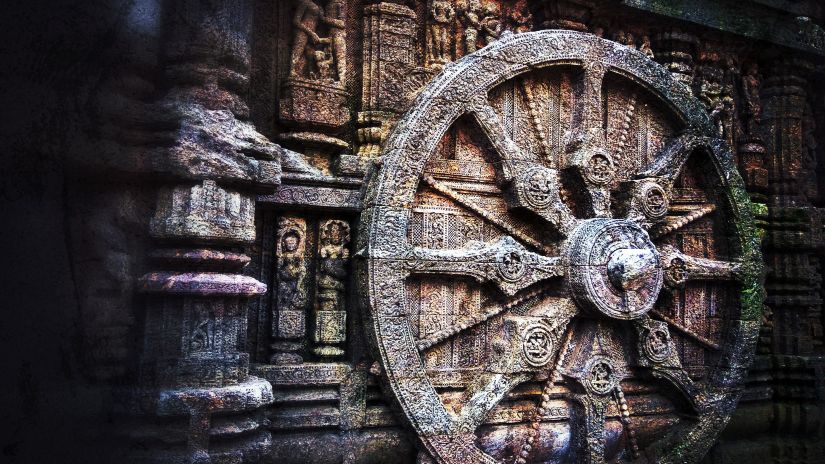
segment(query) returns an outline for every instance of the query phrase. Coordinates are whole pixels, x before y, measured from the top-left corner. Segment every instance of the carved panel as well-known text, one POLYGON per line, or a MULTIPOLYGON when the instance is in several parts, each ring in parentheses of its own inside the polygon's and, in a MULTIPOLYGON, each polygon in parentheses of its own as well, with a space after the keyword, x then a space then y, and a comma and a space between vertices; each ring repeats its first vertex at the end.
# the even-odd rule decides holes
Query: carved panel
POLYGON ((271 361, 278 363, 293 363, 301 361, 300 351, 302 350, 306 333, 306 323, 309 295, 308 267, 306 257, 307 227, 304 218, 284 216, 279 218, 276 239, 277 293, 277 302, 273 318, 273 336, 276 341, 273 347, 275 351, 271 361))
POLYGON ((314 333, 315 353, 323 358, 338 357, 344 354, 343 344, 346 340, 347 317, 346 291, 349 259, 350 225, 344 221, 334 219, 322 221, 319 226, 318 265, 316 286, 315 327, 314 333))

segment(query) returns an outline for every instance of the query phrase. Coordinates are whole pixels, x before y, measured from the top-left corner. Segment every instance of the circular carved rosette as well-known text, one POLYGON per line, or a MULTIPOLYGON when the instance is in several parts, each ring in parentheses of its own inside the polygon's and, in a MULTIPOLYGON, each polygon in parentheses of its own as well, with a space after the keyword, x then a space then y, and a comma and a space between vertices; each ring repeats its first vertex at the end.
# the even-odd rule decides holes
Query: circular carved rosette
POLYGON ((672 353, 671 348, 672 344, 670 336, 667 330, 662 328, 656 328, 647 333, 644 337, 643 342, 643 348, 645 355, 649 357, 654 362, 660 363, 666 361, 672 353))
POLYGON ((533 324, 526 329, 522 335, 522 347, 525 358, 528 364, 535 367, 541 367, 547 365, 555 351, 553 339, 550 329, 542 324, 533 324))
POLYGON ((600 355, 597 355, 586 364, 584 371, 585 372, 584 385, 588 392, 595 395, 606 395, 614 390, 619 382, 616 373, 616 369, 609 357, 600 355))
POLYGON ((397 125, 368 184, 360 227, 356 275, 375 353, 383 365, 387 387, 427 454, 441 463, 611 462, 644 459, 653 462, 696 462, 702 457, 734 408, 759 325, 761 304, 761 259, 747 197, 728 150, 699 103, 669 72, 634 49, 587 34, 565 31, 542 31, 508 36, 447 66, 424 90, 397 125))

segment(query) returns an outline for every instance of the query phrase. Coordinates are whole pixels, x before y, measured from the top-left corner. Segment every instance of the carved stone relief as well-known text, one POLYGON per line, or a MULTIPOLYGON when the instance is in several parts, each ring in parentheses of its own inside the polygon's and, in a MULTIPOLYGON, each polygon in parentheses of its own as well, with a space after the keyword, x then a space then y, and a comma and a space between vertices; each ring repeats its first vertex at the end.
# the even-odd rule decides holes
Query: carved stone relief
POLYGON ((341 345, 346 341, 347 313, 345 298, 346 279, 348 274, 350 231, 349 223, 339 220, 327 220, 320 223, 318 262, 314 341, 316 345, 314 350, 317 355, 328 358, 333 357, 339 357, 345 353, 341 345))
POLYGON ((293 32, 290 73, 291 77, 334 82, 341 83, 346 81, 346 34, 345 30, 346 8, 344 0, 328 0, 323 8, 313 0, 295 0, 295 9, 292 24, 294 28, 293 32), (322 37, 319 33, 321 24, 326 25, 327 37, 322 37))
MULTIPOLYGON (((78 411, 84 426, 88 406, 106 410, 105 429, 116 419, 131 462, 213 463, 278 462, 279 464, 389 462, 391 463, 820 462, 825 454, 824 171, 817 158, 825 155, 825 9, 819 0, 117 0, 123 8, 89 6, 64 16, 68 21, 94 13, 80 35, 91 40, 67 45, 60 8, 45 11, 61 31, 54 44, 27 54, 32 79, 5 72, 24 87, 9 108, 22 116, 10 126, 14 151, 20 154, 4 191, 14 210, 49 219, 30 228, 10 219, 6 230, 33 231, 7 257, 13 279, 26 283, 19 298, 51 315, 20 310, 23 324, 6 323, 25 345, 10 350, 14 367, 3 371, 19 391, 21 413, 6 422, 41 435, 61 409, 78 411), (50 254, 62 276, 59 305, 43 305, 38 261, 50 254), (66 50, 85 56, 66 69, 68 79, 55 80, 52 70, 66 67, 66 50), (60 317, 59 336, 25 330, 60 317), (63 380, 88 378, 90 384, 66 390, 63 380), (65 379, 49 375, 48 366, 63 366, 65 379), (22 109, 49 116, 40 125, 22 109), (66 394, 94 399, 65 403, 66 394)), ((95 455, 28 460, 23 450, 41 447, 42 437, 23 440, 17 433, 3 444, 3 455, 21 462, 119 461, 95 455)), ((51 45, 52 35, 43 28, 27 43, 51 45)), ((53 447, 68 452, 73 435, 53 447)))
POLYGON ((451 60, 452 48, 451 34, 455 17, 455 9, 449 0, 431 0, 428 9, 427 32, 427 50, 428 62, 430 66, 439 67, 451 60))
POLYGON ((277 304, 273 320, 273 334, 274 340, 272 362, 278 364, 294 364, 302 361, 300 351, 304 348, 306 331, 306 315, 309 296, 308 291, 306 253, 307 232, 305 219, 295 217, 281 217, 278 221, 276 240, 277 274, 277 304))
POLYGON ((346 24, 347 4, 345 0, 326 0, 322 3, 315 0, 294 0, 293 4, 291 30, 289 35, 290 57, 288 75, 282 80, 279 103, 279 121, 290 129, 279 135, 279 140, 285 145, 301 152, 314 169, 329 175, 333 168, 334 158, 348 147, 348 142, 342 139, 342 133, 350 116, 350 91, 348 87, 347 64, 347 33, 346 24))
MULTIPOLYGON (((699 101, 664 68, 650 60, 649 41, 619 43, 576 32, 545 31, 508 35, 448 67, 424 91, 390 137, 367 189, 358 240, 356 267, 360 295, 392 395, 426 451, 437 462, 611 462, 645 459, 649 462, 694 461, 704 454, 732 410, 758 331, 761 315, 761 258, 748 199, 725 141, 699 101), (650 420, 662 410, 678 411, 679 419, 650 420), (625 76, 648 83, 643 89, 625 76)), ((712 82, 703 88, 708 102, 720 96, 712 82)))

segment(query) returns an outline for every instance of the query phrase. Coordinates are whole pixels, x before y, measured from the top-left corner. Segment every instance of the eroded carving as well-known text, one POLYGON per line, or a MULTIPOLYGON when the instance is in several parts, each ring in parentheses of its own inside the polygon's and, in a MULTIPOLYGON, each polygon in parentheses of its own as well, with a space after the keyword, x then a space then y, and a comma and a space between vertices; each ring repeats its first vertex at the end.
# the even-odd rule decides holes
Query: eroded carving
POLYGON ((455 10, 451 3, 447 0, 432 0, 428 9, 427 36, 427 48, 429 64, 437 67, 451 61, 450 49, 451 45, 450 33, 455 17, 455 10))
POLYGON ((317 66, 317 51, 324 57, 324 51, 316 48, 329 43, 329 38, 320 38, 316 30, 322 15, 322 8, 314 0, 296 0, 296 6, 293 21, 294 32, 292 46, 290 76, 303 77, 317 71, 310 68, 313 63, 317 66))
POLYGON ((278 228, 276 238, 277 276, 277 304, 273 319, 273 336, 276 340, 273 345, 274 353, 271 358, 272 362, 278 364, 288 364, 301 362, 303 358, 300 353, 303 347, 306 330, 306 313, 308 301, 308 290, 306 256, 306 220, 298 217, 281 217, 278 221, 278 228))
POLYGON ((333 357, 345 354, 341 346, 346 340, 346 326, 345 283, 349 258, 350 226, 343 220, 328 220, 320 223, 319 253, 317 288, 317 302, 315 314, 314 350, 319 356, 328 357, 333 357))

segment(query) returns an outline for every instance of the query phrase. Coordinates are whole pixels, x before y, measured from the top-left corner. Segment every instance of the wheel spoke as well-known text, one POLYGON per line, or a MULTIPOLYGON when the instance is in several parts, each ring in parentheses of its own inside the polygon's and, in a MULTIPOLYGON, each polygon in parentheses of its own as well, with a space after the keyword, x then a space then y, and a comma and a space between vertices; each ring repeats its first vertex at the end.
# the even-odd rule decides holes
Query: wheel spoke
POLYGON ((494 109, 485 98, 479 98, 471 104, 469 111, 496 151, 501 161, 504 181, 508 182, 512 180, 516 174, 519 161, 534 163, 538 161, 520 148, 507 133, 503 123, 494 109))
POLYGON ((452 189, 443 183, 438 181, 429 175, 423 175, 422 180, 435 190, 450 199, 486 220, 529 246, 546 253, 551 251, 538 241, 517 228, 499 218, 494 214, 458 192, 452 189))
POLYGON ((488 414, 505 396, 510 390, 531 377, 530 373, 498 373, 486 372, 477 376, 473 384, 469 386, 464 395, 463 405, 456 421, 461 432, 472 433, 482 424, 488 414))
POLYGON ((575 447, 578 451, 577 463, 586 464, 599 464, 606 463, 605 454, 605 416, 610 400, 609 396, 595 396, 576 393, 573 397, 576 411, 574 422, 574 432, 575 447))
POLYGON ((563 235, 567 236, 574 230, 578 222, 568 207, 562 200, 560 196, 560 184, 557 170, 538 165, 534 165, 521 170, 512 183, 511 194, 508 198, 512 207, 530 210, 554 226, 556 230, 563 235))
POLYGON ((604 124, 604 109, 602 95, 603 80, 606 72, 606 67, 598 61, 585 64, 581 85, 581 90, 577 96, 573 116, 573 128, 565 143, 565 150, 568 154, 568 166, 583 183, 588 193, 590 212, 594 217, 610 217, 610 186, 615 174, 615 164, 607 148, 604 124))
POLYGON ((478 325, 506 311, 522 305, 538 298, 544 295, 547 290, 540 288, 535 290, 528 292, 502 305, 498 305, 487 309, 480 314, 476 315, 472 315, 461 320, 451 326, 436 332, 425 338, 419 339, 416 343, 417 348, 421 351, 438 344, 462 332, 478 325))
POLYGON ((682 171, 687 160, 695 148, 702 146, 711 146, 716 143, 715 139, 690 133, 686 133, 670 141, 657 155, 654 159, 637 177, 640 178, 655 178, 665 185, 670 189, 682 171))
POLYGON ((497 356, 467 389, 464 395, 463 405, 458 416, 458 422, 462 427, 462 432, 471 432, 481 425, 489 412, 497 405, 512 388, 530 378, 537 373, 551 369, 559 352, 562 337, 570 322, 578 313, 575 304, 570 299, 562 299, 547 305, 543 305, 535 311, 531 311, 529 316, 505 316, 503 330, 495 339, 493 343, 497 356))
POLYGON ((485 101, 472 106, 471 112, 501 158, 503 183, 510 188, 509 202, 511 208, 523 208, 531 211, 552 224, 558 232, 567 235, 575 226, 576 220, 569 208, 561 199, 559 194, 560 188, 557 170, 541 166, 537 158, 522 151, 506 133, 503 124, 494 109, 485 101))
POLYGON ((686 399, 696 413, 701 414, 706 411, 706 405, 704 401, 704 392, 689 376, 681 364, 674 341, 671 337, 666 323, 646 317, 634 322, 638 337, 639 362, 640 366, 650 368, 651 374, 655 377, 663 380, 671 386, 686 399))
POLYGON ((574 110, 573 120, 576 124, 574 130, 579 132, 588 131, 592 134, 598 134, 598 141, 601 146, 605 146, 604 117, 604 109, 602 95, 603 80, 607 70, 606 66, 600 62, 595 61, 584 64, 581 89, 577 96, 578 105, 574 110))
POLYGON ((472 277, 480 282, 492 282, 504 293, 511 296, 533 284, 546 279, 563 276, 562 260, 558 257, 546 257, 529 251, 510 236, 505 236, 490 244, 483 244, 479 242, 470 242, 465 248, 444 250, 414 247, 404 260, 404 268, 412 274, 442 274, 472 277))
POLYGON ((735 280, 739 278, 741 266, 739 263, 690 256, 683 253, 671 246, 661 246, 661 258, 662 266, 665 272, 665 284, 673 288, 682 288, 687 281, 702 280, 735 280))
POLYGON ((682 325, 673 319, 666 316, 660 312, 653 309, 649 312, 657 318, 667 323, 669 327, 674 329, 685 336, 692 339, 698 343, 709 349, 717 350, 721 350, 721 346, 711 340, 696 333, 692 330, 682 325))

